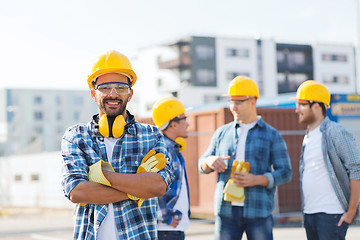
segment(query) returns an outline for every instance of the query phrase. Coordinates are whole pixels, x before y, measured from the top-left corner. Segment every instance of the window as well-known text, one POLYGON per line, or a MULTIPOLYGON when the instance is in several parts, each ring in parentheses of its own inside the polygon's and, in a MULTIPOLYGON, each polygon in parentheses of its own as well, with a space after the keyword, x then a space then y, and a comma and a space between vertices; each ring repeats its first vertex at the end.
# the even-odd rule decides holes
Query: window
POLYGON ((235 77, 240 76, 245 76, 250 77, 250 74, 247 72, 227 72, 227 80, 230 81, 234 79, 235 77))
POLYGON ((347 62, 347 55, 343 54, 337 54, 326 53, 322 54, 322 60, 325 62, 347 62))
POLYGON ((323 77, 323 81, 324 83, 328 83, 332 84, 330 83, 344 84, 348 84, 349 82, 349 78, 347 76, 343 75, 338 76, 334 75, 326 75, 324 76, 323 77))
POLYGON ((74 98, 74 104, 77 105, 83 105, 83 98, 78 96, 74 98))
POLYGON ((56 96, 55 103, 56 101, 56 105, 59 105, 57 106, 61 105, 62 101, 61 102, 61 97, 60 96, 56 96))
POLYGON ((214 48, 206 45, 197 45, 195 49, 196 55, 198 59, 206 60, 215 58, 214 57, 214 48))
POLYGON ((64 129, 63 127, 59 126, 58 125, 56 132, 59 134, 63 134, 65 130, 64 129))
POLYGON ((30 179, 32 181, 39 181, 40 179, 40 178, 39 174, 31 174, 30 179))
POLYGON ((184 71, 180 71, 180 80, 183 84, 183 82, 188 83, 189 83, 191 78, 191 74, 190 70, 182 70, 184 71))
POLYGON ((43 118, 43 113, 40 111, 36 111, 35 113, 34 111, 34 116, 35 120, 42 120, 43 118))
POLYGON ((62 119, 62 113, 58 111, 57 113, 56 111, 56 120, 61 121, 62 119))
POLYGON ((43 128, 39 126, 35 127, 34 128, 35 133, 40 135, 41 134, 43 133, 43 128))
POLYGON ((220 96, 214 95, 205 95, 204 98, 204 103, 211 103, 219 101, 221 98, 220 96))
POLYGON ((80 112, 76 111, 75 113, 74 111, 74 120, 77 121, 80 119, 80 112))
POLYGON ((40 96, 35 96, 34 100, 34 104, 37 105, 41 105, 42 103, 42 97, 40 96))
POLYGON ((227 49, 226 50, 226 56, 230 57, 234 57, 247 58, 249 57, 249 50, 244 48, 238 49, 233 48, 229 48, 227 49))
POLYGON ((283 93, 296 92, 298 87, 303 82, 311 78, 312 77, 307 74, 301 73, 279 73, 277 74, 278 84, 278 93, 283 93))
POLYGON ((22 181, 22 176, 23 175, 18 174, 14 175, 14 181, 16 182, 18 182, 22 181))
POLYGON ((277 51, 277 62, 280 63, 285 62, 285 53, 281 51, 277 51))
POLYGON ((159 87, 163 86, 163 82, 162 78, 158 78, 157 81, 157 86, 159 87))
POLYGON ((205 69, 200 69, 196 72, 197 82, 200 85, 214 85, 215 81, 215 74, 213 70, 205 69))

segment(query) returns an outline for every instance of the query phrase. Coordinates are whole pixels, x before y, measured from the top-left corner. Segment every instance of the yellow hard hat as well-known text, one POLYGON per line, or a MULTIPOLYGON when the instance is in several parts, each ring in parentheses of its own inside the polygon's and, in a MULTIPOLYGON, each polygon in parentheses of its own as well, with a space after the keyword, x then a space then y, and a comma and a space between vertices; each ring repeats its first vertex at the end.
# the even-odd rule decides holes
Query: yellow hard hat
POLYGON ((329 108, 330 104, 330 94, 328 90, 324 85, 313 80, 309 80, 304 82, 298 87, 295 100, 305 100, 310 101, 321 102, 328 106, 329 108))
POLYGON ((116 51, 112 50, 111 50, 100 56, 96 62, 94 64, 91 73, 88 77, 87 81, 90 88, 91 89, 93 89, 92 82, 93 80, 102 75, 108 73, 118 73, 122 74, 126 76, 130 79, 131 83, 131 87, 133 86, 136 81, 137 77, 135 73, 132 69, 130 62, 126 56, 116 51))
POLYGON ((167 97, 156 102, 153 106, 152 110, 153 120, 156 126, 159 128, 168 121, 184 113, 185 113, 185 109, 183 105, 180 101, 173 97, 167 97))
POLYGON ((248 78, 244 76, 237 76, 230 82, 229 87, 228 94, 224 95, 227 96, 254 96, 259 99, 259 93, 258 88, 255 82, 249 78, 248 78))

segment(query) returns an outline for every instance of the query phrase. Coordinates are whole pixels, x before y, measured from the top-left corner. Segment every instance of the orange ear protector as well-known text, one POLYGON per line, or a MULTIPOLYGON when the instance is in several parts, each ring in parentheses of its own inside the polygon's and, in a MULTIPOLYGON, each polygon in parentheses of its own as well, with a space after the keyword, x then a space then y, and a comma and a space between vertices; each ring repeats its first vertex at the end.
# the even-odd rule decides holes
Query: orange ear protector
POLYGON ((123 115, 119 115, 115 117, 107 116, 105 113, 99 120, 98 125, 99 123, 99 131, 102 136, 107 137, 112 137, 119 138, 122 136, 126 122, 124 119, 123 115))

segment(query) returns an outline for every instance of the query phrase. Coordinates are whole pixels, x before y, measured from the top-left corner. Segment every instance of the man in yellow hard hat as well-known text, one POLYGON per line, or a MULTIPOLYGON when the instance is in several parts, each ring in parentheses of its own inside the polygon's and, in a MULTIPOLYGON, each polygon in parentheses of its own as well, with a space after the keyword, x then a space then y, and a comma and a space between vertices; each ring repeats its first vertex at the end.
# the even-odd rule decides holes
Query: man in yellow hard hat
POLYGON ((257 85, 254 81, 246 77, 238 76, 231 81, 228 92, 230 109, 234 117, 234 121, 218 128, 215 132, 208 148, 199 160, 199 172, 206 173, 217 172, 218 176, 215 193, 215 213, 216 217, 215 228, 215 239, 222 240, 232 240, 241 239, 244 232, 249 240, 265 240, 273 239, 272 229, 273 225, 272 213, 274 206, 275 187, 291 180, 292 171, 286 145, 282 137, 278 131, 269 125, 257 114, 256 103, 259 96, 257 85))
MULTIPOLYGON (((301 188, 303 203, 304 225, 308 239, 344 239, 349 225, 359 213, 358 207, 360 199, 360 152, 352 135, 343 127, 339 124, 332 121, 326 116, 327 109, 330 105, 330 94, 328 90, 324 85, 312 80, 308 80, 301 84, 298 89, 296 95, 296 112, 299 117, 299 123, 303 123, 307 125, 307 131, 303 141, 303 145, 300 160, 300 174, 301 188)), ((356 220, 360 220, 359 215, 356 220)))
POLYGON ((163 195, 168 190, 173 178, 173 174, 165 157, 167 152, 163 136, 155 126, 141 124, 135 121, 134 117, 126 108, 133 94, 132 87, 136 80, 136 76, 127 57, 116 51, 109 51, 98 58, 87 81, 91 91, 91 96, 98 106, 98 112, 88 124, 77 124, 66 131, 62 140, 63 172, 62 184, 65 195, 72 203, 77 203, 74 215, 74 239, 95 239, 104 240, 127 239, 157 239, 157 202, 155 197, 163 195))
POLYGON ((190 226, 190 219, 189 190, 186 171, 185 162, 181 152, 185 149, 185 142, 184 138, 188 137, 187 129, 189 125, 185 113, 185 109, 183 105, 178 99, 171 97, 167 97, 156 102, 153 107, 153 120, 155 124, 162 132, 164 134, 166 146, 169 153, 169 161, 175 176, 174 180, 170 187, 170 189, 163 197, 158 197, 159 205, 158 234, 159 240, 181 240, 185 239, 185 230, 190 226))

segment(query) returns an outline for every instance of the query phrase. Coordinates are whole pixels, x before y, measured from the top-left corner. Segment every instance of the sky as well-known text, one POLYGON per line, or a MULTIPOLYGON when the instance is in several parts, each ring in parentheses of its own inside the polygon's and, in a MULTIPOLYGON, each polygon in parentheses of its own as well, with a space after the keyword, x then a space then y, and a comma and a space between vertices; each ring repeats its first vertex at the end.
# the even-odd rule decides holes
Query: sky
POLYGON ((191 35, 219 37, 223 36, 234 37, 258 37, 283 42, 312 44, 317 42, 326 43, 341 43, 357 45, 359 35, 357 21, 357 0, 304 0, 300 1, 284 0, 186 0, 179 1, 165 0, 61 0, 0 0, 0 89, 5 88, 88 89, 86 80, 97 57, 108 50, 114 49, 132 58, 141 49, 162 44, 167 44, 191 35))

